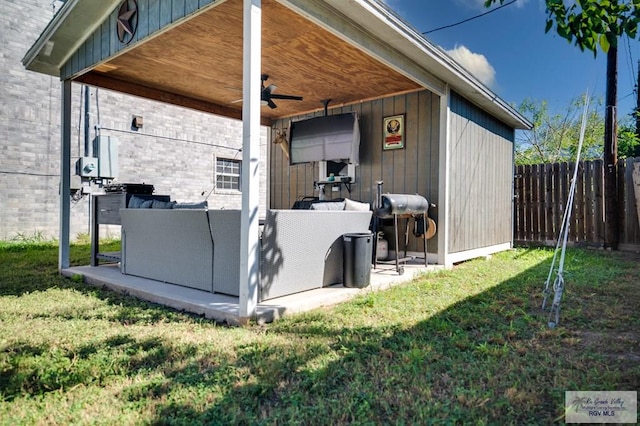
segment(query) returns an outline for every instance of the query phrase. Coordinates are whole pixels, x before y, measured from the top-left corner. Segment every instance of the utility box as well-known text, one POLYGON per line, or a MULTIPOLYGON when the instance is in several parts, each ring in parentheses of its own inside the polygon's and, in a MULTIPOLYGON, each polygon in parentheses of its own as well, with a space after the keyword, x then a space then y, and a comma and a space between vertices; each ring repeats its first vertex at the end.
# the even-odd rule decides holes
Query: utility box
POLYGON ((77 160, 76 165, 76 175, 83 177, 94 178, 98 177, 98 158, 94 157, 82 157, 77 160))
POLYGON ((118 177, 118 151, 117 140, 115 137, 107 136, 97 136, 93 142, 93 153, 98 159, 98 177, 101 178, 112 179, 118 177))

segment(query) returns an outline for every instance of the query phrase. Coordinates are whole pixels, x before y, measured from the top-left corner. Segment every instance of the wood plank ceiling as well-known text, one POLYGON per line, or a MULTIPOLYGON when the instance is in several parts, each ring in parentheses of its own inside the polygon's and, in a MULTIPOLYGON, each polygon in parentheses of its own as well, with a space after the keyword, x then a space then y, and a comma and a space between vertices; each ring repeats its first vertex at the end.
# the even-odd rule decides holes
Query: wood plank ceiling
MULTIPOLYGON (((241 118, 242 75, 242 0, 228 0, 133 48, 76 79, 82 82, 235 118, 241 118)), ((320 27, 273 0, 262 0, 262 73, 270 75, 267 84, 277 85, 276 94, 302 95, 303 101, 274 99, 277 108, 262 107, 263 124, 278 118, 302 114, 323 108, 322 101, 330 98, 332 106, 421 89, 419 85, 320 27)))

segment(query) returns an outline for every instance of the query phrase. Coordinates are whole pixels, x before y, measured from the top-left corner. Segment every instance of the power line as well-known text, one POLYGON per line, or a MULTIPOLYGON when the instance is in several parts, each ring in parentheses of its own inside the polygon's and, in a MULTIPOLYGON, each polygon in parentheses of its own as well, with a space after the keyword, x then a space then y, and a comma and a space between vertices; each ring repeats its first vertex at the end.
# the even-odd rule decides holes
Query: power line
POLYGON ((58 177, 61 175, 57 174, 46 174, 42 173, 28 172, 10 171, 0 170, 0 174, 15 175, 37 176, 40 177, 58 177))
POLYGON ((617 99, 618 103, 619 102, 631 96, 636 94, 636 90, 634 89, 633 91, 624 96, 617 99))
POLYGON ((105 130, 129 134, 138 136, 142 136, 161 139, 171 140, 200 145, 215 147, 241 152, 242 148, 231 147, 214 143, 202 142, 186 139, 166 136, 149 134, 135 131, 119 129, 101 126, 99 130, 105 130))
POLYGON ((638 87, 636 79, 637 74, 636 73, 634 69, 634 64, 632 56, 632 52, 630 44, 630 37, 626 34, 627 47, 630 72, 631 76, 630 75, 631 81, 635 82, 633 86, 634 87, 633 92, 637 94, 638 87))
POLYGON ((481 17, 487 15, 500 9, 510 5, 518 1, 519 0, 513 0, 503 4, 495 8, 483 13, 466 19, 453 24, 448 25, 436 28, 428 31, 422 32, 423 36, 424 35, 437 31, 453 27, 470 21, 481 17))

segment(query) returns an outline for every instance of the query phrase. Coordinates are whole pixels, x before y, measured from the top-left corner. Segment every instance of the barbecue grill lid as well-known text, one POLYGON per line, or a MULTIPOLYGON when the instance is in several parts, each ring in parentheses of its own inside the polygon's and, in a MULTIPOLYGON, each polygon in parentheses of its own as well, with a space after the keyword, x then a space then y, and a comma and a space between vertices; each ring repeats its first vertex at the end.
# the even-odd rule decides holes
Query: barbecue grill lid
POLYGON ((429 202, 423 197, 419 195, 405 194, 382 194, 381 206, 376 210, 376 215, 380 217, 390 217, 394 215, 411 214, 420 214, 427 213, 429 206, 429 202))

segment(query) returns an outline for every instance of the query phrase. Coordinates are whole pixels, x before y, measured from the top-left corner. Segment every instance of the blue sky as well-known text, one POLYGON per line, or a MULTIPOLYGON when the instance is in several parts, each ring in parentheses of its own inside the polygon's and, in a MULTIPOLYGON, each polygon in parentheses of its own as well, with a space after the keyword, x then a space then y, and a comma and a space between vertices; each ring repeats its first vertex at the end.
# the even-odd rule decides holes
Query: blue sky
MULTIPOLYGON (((507 102, 517 105, 526 98, 548 101, 551 111, 559 111, 568 105, 570 100, 582 96, 588 89, 591 95, 605 97, 606 55, 600 51, 595 59, 592 52, 584 52, 557 35, 554 29, 545 34, 546 13, 544 0, 518 0, 517 2, 487 15, 452 28, 440 30, 426 35, 428 39, 445 50, 507 102)), ((487 11, 483 5, 484 0, 385 0, 386 4, 420 32, 455 23, 487 11)), ((618 81, 619 116, 631 113, 637 101, 634 90, 640 56, 640 42, 623 38, 619 44, 618 57, 619 62, 618 81)))

